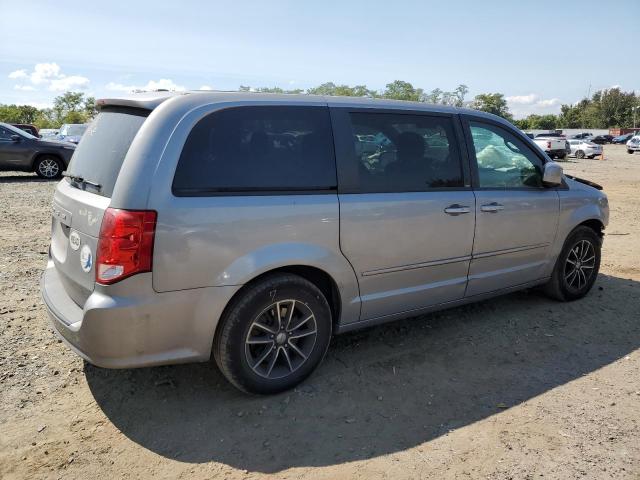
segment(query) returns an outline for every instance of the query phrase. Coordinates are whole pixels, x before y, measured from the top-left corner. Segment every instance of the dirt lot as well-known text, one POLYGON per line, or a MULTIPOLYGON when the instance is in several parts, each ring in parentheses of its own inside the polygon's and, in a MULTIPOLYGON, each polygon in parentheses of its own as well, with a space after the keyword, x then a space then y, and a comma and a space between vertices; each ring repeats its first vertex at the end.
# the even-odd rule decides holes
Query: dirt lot
POLYGON ((623 147, 606 146, 606 160, 572 160, 564 164, 567 171, 603 184, 610 198, 612 216, 605 241, 601 274, 589 297, 569 304, 556 303, 535 292, 525 292, 335 338, 325 363, 300 389, 274 397, 248 397, 231 388, 212 364, 117 371, 99 369, 84 363, 55 338, 39 297, 38 284, 48 248, 50 201, 55 185, 25 174, 0 174, 0 478, 257 478, 270 475, 280 478, 559 478, 640 478, 640 155, 626 155, 623 147))

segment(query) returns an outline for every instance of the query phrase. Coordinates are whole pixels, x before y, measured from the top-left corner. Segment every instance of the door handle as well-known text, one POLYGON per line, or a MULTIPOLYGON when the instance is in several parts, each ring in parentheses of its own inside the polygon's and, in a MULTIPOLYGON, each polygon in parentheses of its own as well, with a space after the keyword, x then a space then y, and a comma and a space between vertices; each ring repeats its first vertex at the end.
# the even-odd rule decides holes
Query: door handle
POLYGON ((456 216, 462 214, 470 213, 470 208, 467 206, 463 206, 458 204, 454 204, 447 207, 444 210, 444 212, 449 215, 456 216))
POLYGON ((495 213, 499 211, 504 210, 504 205, 500 204, 496 202, 491 202, 493 203, 482 205, 481 207, 481 211, 484 212, 488 212, 495 213))

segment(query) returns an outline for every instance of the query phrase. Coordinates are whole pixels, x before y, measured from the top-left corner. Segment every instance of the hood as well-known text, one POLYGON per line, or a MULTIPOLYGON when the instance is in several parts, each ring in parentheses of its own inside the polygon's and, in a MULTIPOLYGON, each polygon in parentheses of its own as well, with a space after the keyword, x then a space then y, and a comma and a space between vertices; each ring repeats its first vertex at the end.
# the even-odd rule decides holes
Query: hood
POLYGON ((45 139, 40 139, 39 138, 38 143, 40 146, 57 148, 66 147, 70 147, 74 148, 78 145, 63 140, 45 139))

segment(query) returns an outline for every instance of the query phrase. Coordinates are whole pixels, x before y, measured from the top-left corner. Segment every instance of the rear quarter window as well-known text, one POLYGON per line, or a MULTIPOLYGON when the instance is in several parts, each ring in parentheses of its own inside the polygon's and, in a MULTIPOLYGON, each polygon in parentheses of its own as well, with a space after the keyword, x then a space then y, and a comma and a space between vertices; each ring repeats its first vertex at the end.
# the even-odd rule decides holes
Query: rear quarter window
POLYGON ((329 111, 327 107, 285 106, 251 106, 225 109, 210 114, 198 122, 189 134, 180 157, 173 182, 173 193, 178 196, 192 196, 213 195, 228 192, 313 192, 335 190, 337 185, 329 111))
POLYGON ((118 176, 124 159, 133 140, 150 112, 146 110, 129 108, 104 108, 90 124, 77 147, 67 170, 71 174, 101 185, 101 189, 94 191, 89 188, 88 190, 103 196, 111 197, 118 176))

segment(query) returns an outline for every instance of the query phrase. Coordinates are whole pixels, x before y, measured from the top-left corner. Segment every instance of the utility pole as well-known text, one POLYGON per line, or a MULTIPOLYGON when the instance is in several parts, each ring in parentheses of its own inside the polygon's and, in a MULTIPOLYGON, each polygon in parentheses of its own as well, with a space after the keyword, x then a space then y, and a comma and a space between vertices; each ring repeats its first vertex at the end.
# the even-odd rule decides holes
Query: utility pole
MULTIPOLYGON (((582 124, 581 133, 584 133, 585 125, 584 127, 585 119, 585 114, 586 108, 585 108, 582 113, 582 124)), ((587 100, 587 104, 590 99, 591 83, 589 84, 588 93, 586 98, 587 100)))

